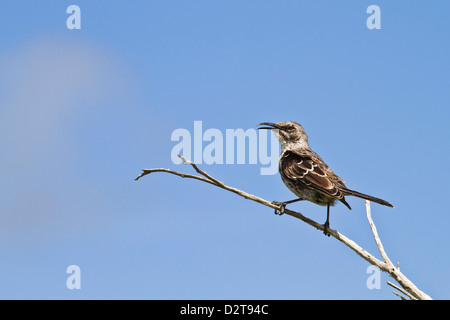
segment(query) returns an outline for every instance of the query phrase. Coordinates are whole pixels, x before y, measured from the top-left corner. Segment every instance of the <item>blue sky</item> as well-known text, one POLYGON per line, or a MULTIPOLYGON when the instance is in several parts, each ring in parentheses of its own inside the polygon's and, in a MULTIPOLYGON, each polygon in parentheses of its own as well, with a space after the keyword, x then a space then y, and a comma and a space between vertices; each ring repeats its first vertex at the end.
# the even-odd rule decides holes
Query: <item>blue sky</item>
MULTIPOLYGON (((448 20, 449 2, 430 5, 422 1, 162 1, 4 1, 0 6, 0 277, 0 299, 397 299, 382 274, 381 290, 369 290, 366 285, 368 263, 339 242, 289 216, 276 217, 272 210, 203 183, 162 174, 150 175, 137 182, 133 180, 143 168, 162 167, 192 173, 191 167, 173 165, 170 155, 175 143, 169 138, 176 128, 193 129, 194 121, 201 120, 205 129, 255 128, 258 123, 294 120, 304 125, 311 147, 346 181, 347 187, 391 201, 395 209, 372 204, 372 214, 388 255, 415 284, 433 298, 449 298, 449 211, 446 207, 449 153, 450 52, 448 20), (66 288, 66 267, 75 264, 81 268, 81 291, 66 288), (66 29, 67 7, 76 3, 81 9, 81 30, 66 29), (381 30, 368 30, 366 8, 373 3, 381 7, 381 30)), ((204 170, 228 184, 269 200, 287 200, 293 197, 278 175, 262 176, 259 164, 201 165, 204 170)), ((361 199, 348 198, 352 211, 339 204, 331 210, 331 226, 378 256, 361 199)), ((289 206, 320 222, 325 221, 326 208, 302 202, 289 206)))

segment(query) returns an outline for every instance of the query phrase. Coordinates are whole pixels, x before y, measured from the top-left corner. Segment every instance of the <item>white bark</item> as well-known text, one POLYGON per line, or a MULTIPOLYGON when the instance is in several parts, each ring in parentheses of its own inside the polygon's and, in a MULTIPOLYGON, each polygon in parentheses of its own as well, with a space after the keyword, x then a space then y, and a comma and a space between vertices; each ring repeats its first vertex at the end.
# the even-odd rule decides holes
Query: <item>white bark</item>
MULTIPOLYGON (((371 216, 370 202, 366 200, 366 213, 373 235, 381 256, 382 260, 378 259, 352 240, 335 230, 329 230, 330 235, 343 243, 371 264, 377 266, 379 269, 388 273, 396 280, 403 289, 399 288, 388 281, 387 283, 412 299, 425 300, 430 300, 431 297, 417 288, 406 276, 401 273, 399 267, 395 267, 387 255, 381 242, 376 228, 371 216)), ((191 165, 200 176, 182 173, 168 169, 156 168, 158 169, 146 169, 134 180, 137 180, 148 174, 156 172, 163 172, 173 174, 185 178, 189 178, 199 180, 216 186, 239 195, 240 196, 259 203, 274 209, 280 209, 278 206, 269 201, 235 188, 228 186, 222 182, 214 178, 204 171, 200 169, 193 162, 185 160, 182 156, 178 155, 185 164, 191 165)), ((285 208, 284 213, 299 219, 315 228, 324 231, 323 225, 313 220, 306 217, 300 213, 285 208)), ((394 293, 404 299, 406 298, 395 292, 394 293)))

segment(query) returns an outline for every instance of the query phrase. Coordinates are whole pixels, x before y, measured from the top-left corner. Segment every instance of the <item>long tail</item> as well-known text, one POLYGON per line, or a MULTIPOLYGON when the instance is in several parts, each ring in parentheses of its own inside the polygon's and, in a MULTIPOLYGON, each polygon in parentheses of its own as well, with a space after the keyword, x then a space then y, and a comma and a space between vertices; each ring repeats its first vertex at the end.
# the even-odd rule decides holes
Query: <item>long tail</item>
POLYGON ((348 189, 345 189, 341 191, 343 191, 344 195, 349 195, 358 197, 364 199, 381 204, 389 207, 394 208, 394 206, 390 203, 384 200, 371 196, 352 190, 348 189))

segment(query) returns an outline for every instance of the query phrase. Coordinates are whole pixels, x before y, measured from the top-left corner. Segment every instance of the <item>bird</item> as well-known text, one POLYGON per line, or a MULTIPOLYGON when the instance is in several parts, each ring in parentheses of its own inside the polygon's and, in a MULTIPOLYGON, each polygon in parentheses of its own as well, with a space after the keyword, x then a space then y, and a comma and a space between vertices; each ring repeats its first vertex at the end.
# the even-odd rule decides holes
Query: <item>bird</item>
POLYGON ((303 127, 298 123, 294 121, 286 121, 277 123, 264 122, 259 124, 259 129, 263 129, 272 130, 278 138, 281 146, 281 152, 279 160, 279 172, 284 183, 298 198, 293 200, 282 202, 275 201, 272 203, 280 207, 274 211, 280 215, 284 213, 286 205, 297 201, 306 200, 322 206, 327 206, 327 218, 325 223, 323 224, 324 234, 330 237, 330 225, 329 221, 330 207, 339 201, 351 210, 350 206, 346 201, 345 196, 353 196, 378 203, 389 207, 394 208, 392 204, 382 199, 358 192, 347 188, 343 180, 336 174, 331 169, 322 159, 320 156, 311 149, 308 143, 308 137, 303 127))

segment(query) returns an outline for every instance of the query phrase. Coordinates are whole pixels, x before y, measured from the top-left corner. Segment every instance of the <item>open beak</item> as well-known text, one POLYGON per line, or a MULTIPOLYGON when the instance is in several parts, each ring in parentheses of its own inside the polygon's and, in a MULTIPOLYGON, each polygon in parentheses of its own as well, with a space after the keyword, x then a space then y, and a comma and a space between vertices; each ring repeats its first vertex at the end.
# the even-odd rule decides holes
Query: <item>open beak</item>
POLYGON ((263 126, 265 127, 260 127, 257 129, 270 129, 268 130, 275 129, 279 129, 279 126, 276 124, 274 123, 265 122, 261 123, 257 126, 263 126))

